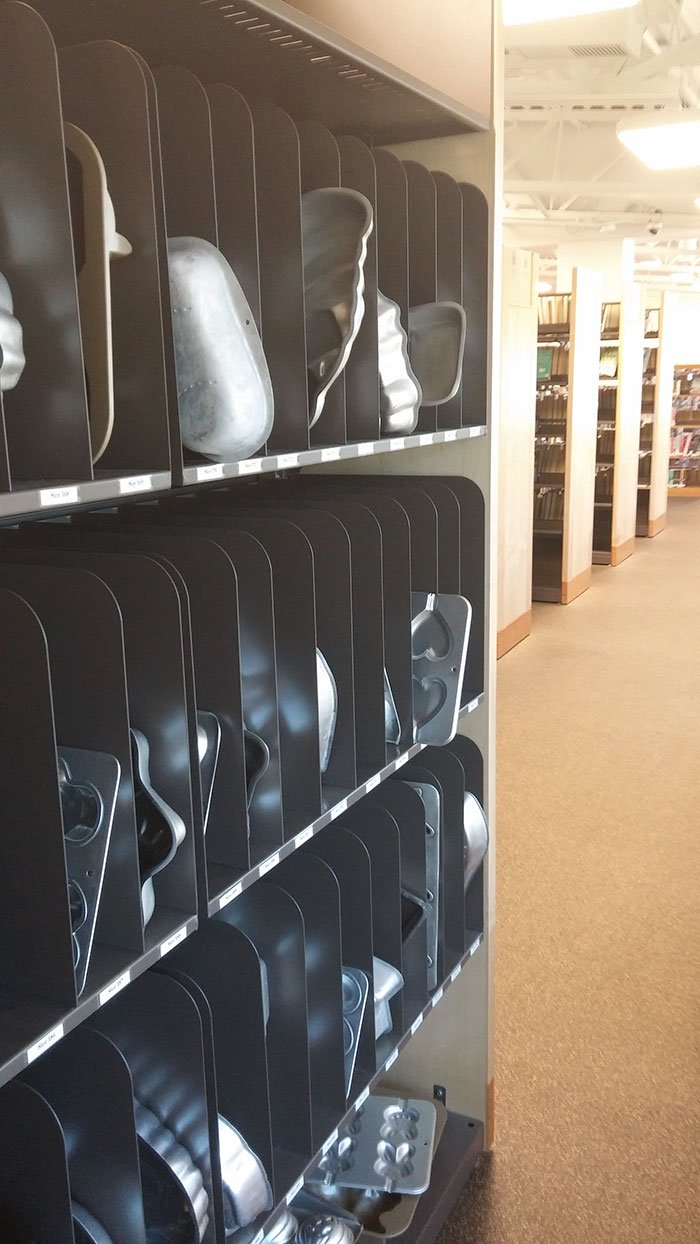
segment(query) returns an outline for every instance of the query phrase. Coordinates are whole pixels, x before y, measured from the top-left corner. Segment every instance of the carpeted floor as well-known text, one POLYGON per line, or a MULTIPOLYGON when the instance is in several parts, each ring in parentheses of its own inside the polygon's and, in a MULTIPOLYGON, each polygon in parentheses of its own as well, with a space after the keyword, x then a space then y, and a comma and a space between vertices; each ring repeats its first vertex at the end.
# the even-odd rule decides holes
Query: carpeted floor
POLYGON ((672 501, 668 529, 653 540, 638 540, 635 556, 617 568, 595 568, 593 587, 571 606, 536 605, 532 636, 500 661, 498 669, 498 859, 496 1011, 496 1148, 469 1185, 441 1235, 440 1244, 694 1244, 700 1242, 700 864, 700 500, 672 501))

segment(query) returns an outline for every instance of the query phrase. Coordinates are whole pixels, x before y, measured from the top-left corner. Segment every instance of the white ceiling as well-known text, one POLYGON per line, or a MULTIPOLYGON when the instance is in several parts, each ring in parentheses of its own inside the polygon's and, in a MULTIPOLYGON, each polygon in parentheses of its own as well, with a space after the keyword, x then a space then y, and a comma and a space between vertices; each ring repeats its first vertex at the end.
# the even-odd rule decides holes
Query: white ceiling
MULTIPOLYGON (((700 168, 676 173, 652 173, 623 147, 615 133, 617 123, 630 109, 635 114, 680 106, 700 108, 700 0, 641 0, 634 9, 506 29, 505 204, 506 242, 540 251, 543 276, 555 273, 557 243, 590 237, 636 238, 637 279, 657 285, 700 290, 700 179, 700 168), (649 229, 650 222, 663 225, 653 236, 649 229)), ((558 0, 551 0, 553 14, 558 0)))

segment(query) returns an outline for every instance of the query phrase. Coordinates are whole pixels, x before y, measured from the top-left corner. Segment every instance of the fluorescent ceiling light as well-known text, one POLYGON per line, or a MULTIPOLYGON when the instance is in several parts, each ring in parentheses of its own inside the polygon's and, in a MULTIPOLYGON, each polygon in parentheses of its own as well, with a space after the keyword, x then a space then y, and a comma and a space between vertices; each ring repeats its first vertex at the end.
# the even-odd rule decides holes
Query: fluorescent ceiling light
POLYGON ((543 22, 547 22, 636 7, 638 0, 503 0, 503 21, 505 26, 513 26, 543 22))
POLYGON ((617 137, 644 165, 655 171, 691 168, 700 165, 700 109, 666 110, 658 112, 655 116, 619 121, 617 128, 617 137))

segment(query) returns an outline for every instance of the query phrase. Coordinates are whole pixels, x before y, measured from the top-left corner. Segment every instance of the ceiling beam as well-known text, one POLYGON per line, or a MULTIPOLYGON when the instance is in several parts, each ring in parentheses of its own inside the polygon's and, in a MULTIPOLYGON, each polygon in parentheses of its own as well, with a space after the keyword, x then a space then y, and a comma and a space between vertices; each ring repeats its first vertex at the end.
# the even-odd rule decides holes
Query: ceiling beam
POLYGON ((669 45, 656 55, 624 70, 618 76, 616 81, 624 87, 664 74, 677 67, 700 66, 700 34, 696 34, 691 37, 669 45))
POLYGON ((541 179, 505 179, 504 194, 524 194, 547 195, 554 189, 555 193, 574 198, 617 198, 621 199, 640 198, 647 201, 659 199, 672 199, 680 201, 691 201, 698 196, 698 187, 690 184, 686 178, 684 185, 680 177, 675 174, 671 185, 658 174, 645 176, 640 170, 639 181, 609 182, 562 180, 557 182, 553 177, 541 179))

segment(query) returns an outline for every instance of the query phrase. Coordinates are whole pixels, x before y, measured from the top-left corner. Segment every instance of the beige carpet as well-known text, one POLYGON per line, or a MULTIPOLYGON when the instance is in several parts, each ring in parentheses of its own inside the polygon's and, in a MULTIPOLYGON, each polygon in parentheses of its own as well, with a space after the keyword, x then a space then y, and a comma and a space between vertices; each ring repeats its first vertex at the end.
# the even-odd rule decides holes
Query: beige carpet
POLYGON ((700 1055, 698 1045, 700 974, 700 501, 672 501, 667 531, 652 540, 638 540, 635 555, 618 568, 595 568, 592 588, 571 606, 536 605, 532 636, 500 661, 498 669, 498 901, 496 1016, 496 1148, 465 1192, 441 1235, 441 1244, 697 1244, 700 1240, 700 1055))

